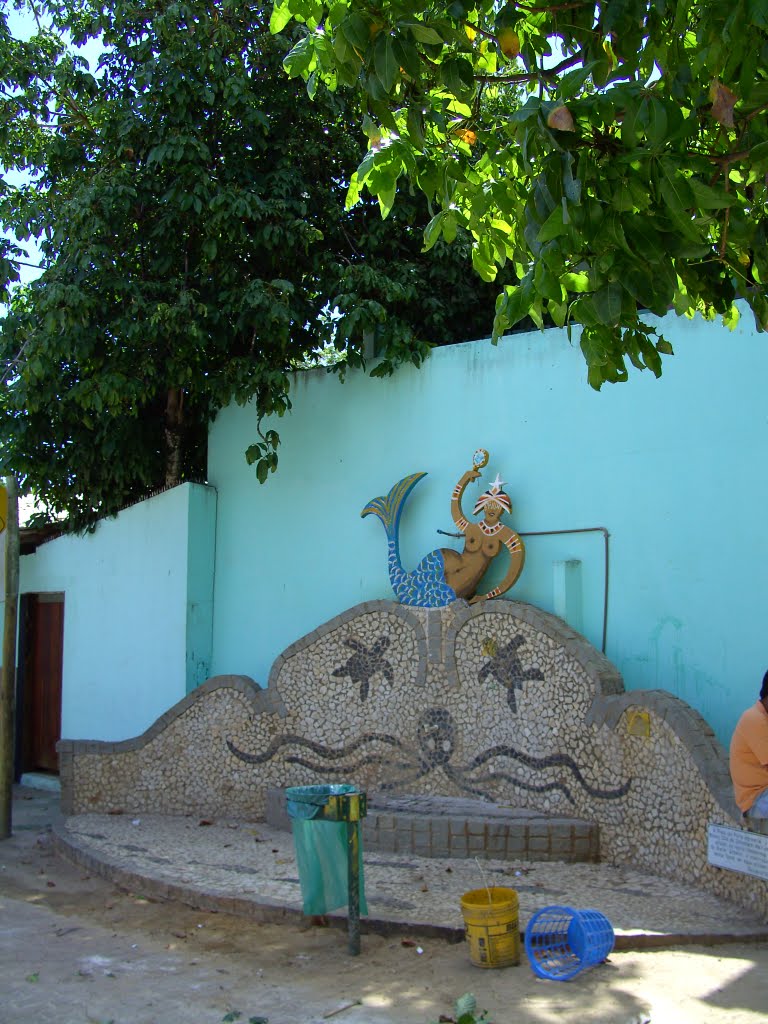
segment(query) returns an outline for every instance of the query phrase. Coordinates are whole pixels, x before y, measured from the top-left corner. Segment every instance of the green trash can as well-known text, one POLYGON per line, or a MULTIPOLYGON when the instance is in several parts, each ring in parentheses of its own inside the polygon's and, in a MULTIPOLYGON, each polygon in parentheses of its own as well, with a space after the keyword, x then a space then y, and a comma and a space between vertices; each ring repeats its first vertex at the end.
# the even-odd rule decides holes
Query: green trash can
MULTIPOLYGON (((341 784, 292 787, 286 789, 286 804, 291 821, 303 903, 303 914, 310 916, 322 915, 349 904, 348 861, 348 822, 323 820, 321 816, 331 796, 358 793, 354 786, 341 784)), ((359 912, 364 915, 368 913, 365 897, 362 855, 362 844, 359 848, 359 912)))

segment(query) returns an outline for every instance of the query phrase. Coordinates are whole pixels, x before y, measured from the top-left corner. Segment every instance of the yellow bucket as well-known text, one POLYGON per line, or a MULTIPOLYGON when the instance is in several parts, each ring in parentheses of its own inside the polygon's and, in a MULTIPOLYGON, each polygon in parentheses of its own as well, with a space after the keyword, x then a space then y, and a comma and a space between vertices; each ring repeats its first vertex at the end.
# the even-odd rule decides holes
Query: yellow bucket
POLYGON ((471 962, 477 966, 487 968, 507 967, 520 964, 520 939, 518 917, 518 896, 515 890, 502 887, 489 887, 466 892, 461 899, 461 907, 466 929, 466 937, 469 944, 471 962))

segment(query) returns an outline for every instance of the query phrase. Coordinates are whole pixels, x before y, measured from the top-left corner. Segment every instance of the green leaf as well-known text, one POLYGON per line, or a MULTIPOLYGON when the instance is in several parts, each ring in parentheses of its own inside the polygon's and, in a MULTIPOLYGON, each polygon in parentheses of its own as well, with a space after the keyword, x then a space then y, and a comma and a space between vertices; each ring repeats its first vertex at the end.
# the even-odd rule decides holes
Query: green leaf
POLYGON ((548 311, 554 324, 558 327, 562 328, 565 324, 567 318, 568 308, 568 304, 564 301, 559 303, 551 300, 548 304, 548 311))
POLYGON ((400 68, 409 76, 415 79, 420 76, 422 69, 421 60, 418 52, 415 46, 407 39, 403 37, 395 37, 392 42, 393 55, 400 68))
POLYGON ((440 45, 443 43, 443 38, 435 29, 420 22, 403 24, 403 27, 408 29, 413 36, 417 41, 425 44, 440 45))
POLYGON ((292 20, 293 14, 288 3, 282 4, 278 2, 274 5, 270 19, 269 29, 271 33, 276 34, 280 32, 292 20))
POLYGON ((450 244, 455 241, 458 228, 457 216, 454 210, 449 209, 446 213, 442 226, 443 236, 446 242, 450 244))
MULTIPOLYGON (((654 277, 650 269, 631 264, 625 264, 621 271, 621 281, 625 289, 644 307, 651 309, 659 305, 659 301, 654 286, 654 277)), ((665 303, 662 295, 661 304, 665 303)))
POLYGON ((608 215, 603 218, 601 225, 595 237, 595 244, 625 251, 631 256, 633 253, 626 239, 621 216, 612 210, 608 215))
POLYGON ((549 215, 537 234, 537 238, 540 243, 543 243, 564 234, 568 229, 564 221, 564 213, 562 205, 555 207, 551 214, 549 215))
POLYGON ((497 268, 495 262, 489 257, 488 253, 476 245, 472 251, 472 261, 473 267, 483 281, 490 282, 496 279, 497 273, 497 268))
POLYGON ((691 226, 691 216, 689 212, 694 205, 694 195, 689 183, 672 162, 662 159, 663 176, 660 182, 660 194, 669 211, 676 216, 676 224, 682 228, 687 224, 691 226))
POLYGON ((652 371, 657 378, 661 376, 662 370, 661 358, 656 348, 650 340, 643 336, 638 336, 638 343, 647 367, 652 371))
POLYGON ((439 78, 448 91, 459 99, 470 98, 474 93, 475 84, 473 67, 470 61, 462 57, 446 59, 439 68, 439 78))
POLYGON ((622 224, 628 246, 647 264, 654 264, 666 257, 665 246, 661 235, 649 218, 638 215, 628 217, 622 217, 622 224))
POLYGON ((729 330, 733 331, 739 323, 740 317, 740 313, 738 308, 734 302, 726 312, 722 314, 722 319, 723 323, 729 330))
POLYGON ((751 163, 753 167, 764 167, 768 165, 768 140, 756 144, 751 147, 749 157, 751 163))
POLYGON ((582 184, 580 180, 573 175, 573 165, 574 159, 573 154, 569 152, 565 152, 562 157, 563 167, 563 185, 565 193, 565 197, 571 202, 575 204, 579 204, 581 200, 581 194, 582 184))
POLYGON ((536 290, 539 295, 547 299, 556 303, 560 303, 565 297, 562 287, 558 278, 546 265, 542 260, 536 264, 534 275, 534 285, 536 290))
POLYGON ((620 132, 622 144, 629 149, 636 148, 643 125, 647 118, 647 101, 639 99, 633 96, 628 96, 622 118, 620 132))
POLYGON ((595 391, 600 391, 605 381, 602 371, 599 365, 591 364, 588 367, 588 383, 595 391))
POLYGON ((667 140, 668 126, 668 118, 666 108, 663 102, 655 97, 648 100, 648 123, 646 136, 650 144, 655 148, 661 148, 667 140))
POLYGON ((370 31, 369 22, 358 13, 354 12, 348 15, 341 23, 339 27, 350 44, 362 53, 367 49, 370 41, 370 31))
POLYGON ((494 338, 498 337, 516 324, 530 313, 535 296, 532 278, 528 274, 517 286, 507 286, 497 300, 496 313, 494 324, 494 338))
POLYGON ((284 59, 283 65, 290 78, 302 76, 308 70, 314 59, 314 53, 310 37, 304 37, 297 43, 284 59))
POLYGON ((600 322, 608 326, 616 326, 620 320, 623 301, 623 287, 617 282, 612 282, 595 292, 592 298, 595 311, 600 322))
POLYGON ((757 71, 762 56, 759 47, 752 45, 748 45, 745 50, 741 67, 737 92, 744 101, 748 101, 751 97, 754 86, 758 78, 757 71))
POLYGON ((431 218, 424 231, 424 245, 422 251, 425 252, 432 248, 440 236, 445 215, 445 211, 440 211, 431 218))
POLYGON ((748 293, 747 300, 754 315, 756 329, 760 332, 768 331, 768 299, 761 293, 755 291, 748 293))
POLYGON ((408 111, 407 118, 407 127, 408 135, 417 152, 421 152, 425 149, 424 119, 422 110, 420 106, 411 106, 408 111))
POLYGON ((578 93, 582 88, 591 75, 597 65, 598 61, 592 61, 583 65, 583 66, 565 74, 559 81, 555 95, 559 99, 565 101, 578 93))
POLYGON ((477 1004, 476 997, 471 993, 466 993, 456 1000, 455 1009, 455 1013, 458 1018, 468 1014, 475 1015, 477 1008, 477 1004))
POLYGON ((383 31, 376 37, 374 48, 374 64, 377 77, 385 93, 390 92, 398 75, 399 66, 394 52, 393 41, 389 34, 383 31))
POLYGON ((355 171, 350 179, 350 183, 345 200, 345 211, 352 209, 359 201, 364 185, 359 179, 358 171, 355 171))
POLYGON ((584 272, 570 272, 562 275, 560 281, 569 292, 580 293, 588 292, 590 286, 589 275, 584 272))
POLYGON ((738 202, 738 197, 732 193, 728 193, 723 189, 716 189, 700 181, 694 177, 687 179, 687 183, 693 194, 696 205, 703 209, 722 209, 732 206, 738 202))
POLYGON ((382 219, 385 219, 390 213, 395 200, 397 181, 395 177, 387 186, 379 186, 377 190, 377 195, 382 219))

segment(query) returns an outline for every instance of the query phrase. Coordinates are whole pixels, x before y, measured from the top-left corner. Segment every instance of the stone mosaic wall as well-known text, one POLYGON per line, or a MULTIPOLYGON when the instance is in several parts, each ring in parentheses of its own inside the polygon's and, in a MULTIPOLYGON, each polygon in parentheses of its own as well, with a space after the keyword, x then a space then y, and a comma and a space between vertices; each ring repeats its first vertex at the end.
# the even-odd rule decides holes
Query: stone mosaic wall
POLYGON ((383 600, 354 607, 289 647, 274 664, 266 690, 242 676, 213 678, 169 711, 142 737, 120 743, 64 741, 60 744, 64 808, 68 814, 93 810, 263 817, 268 787, 346 781, 372 792, 466 796, 599 822, 601 858, 690 882, 768 913, 768 883, 707 866, 706 831, 708 823, 739 825, 724 753, 701 716, 662 690, 625 693, 620 675, 604 657, 559 619, 520 603, 499 600, 470 608, 464 601, 439 610, 409 609, 383 600))

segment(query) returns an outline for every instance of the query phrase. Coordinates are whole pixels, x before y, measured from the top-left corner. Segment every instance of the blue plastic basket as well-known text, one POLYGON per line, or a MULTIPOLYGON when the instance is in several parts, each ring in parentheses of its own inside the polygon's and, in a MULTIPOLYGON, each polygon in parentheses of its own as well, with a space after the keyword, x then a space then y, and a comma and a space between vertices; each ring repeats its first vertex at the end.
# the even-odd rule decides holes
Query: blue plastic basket
POLYGON ((525 933, 525 949, 531 966, 535 974, 544 979, 567 981, 587 968, 603 962, 611 954, 615 939, 613 927, 603 914, 594 910, 578 910, 563 906, 551 906, 540 910, 529 920, 525 933))

